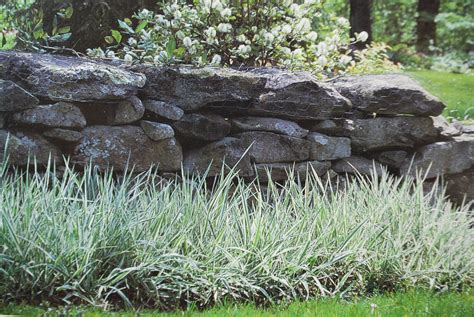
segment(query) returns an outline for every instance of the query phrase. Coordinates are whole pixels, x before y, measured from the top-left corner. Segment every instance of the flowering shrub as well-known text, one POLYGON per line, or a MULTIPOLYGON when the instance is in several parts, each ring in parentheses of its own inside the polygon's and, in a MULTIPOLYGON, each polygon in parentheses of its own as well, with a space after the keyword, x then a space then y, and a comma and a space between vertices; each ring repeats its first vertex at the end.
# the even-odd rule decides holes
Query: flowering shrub
POLYGON ((105 52, 101 49, 89 50, 89 55, 97 57, 120 58, 128 62, 147 62, 159 65, 168 64, 220 65, 235 66, 281 66, 293 69, 308 69, 318 74, 343 72, 354 64, 349 46, 357 41, 367 41, 367 33, 363 32, 354 39, 348 38, 349 23, 347 19, 333 16, 323 10, 321 0, 305 0, 299 4, 291 0, 244 1, 214 0, 200 0, 191 5, 182 0, 176 0, 172 3, 161 3, 159 15, 146 9, 134 15, 135 23, 128 19, 120 22, 121 31, 112 30, 112 34, 105 40, 111 45, 105 52))

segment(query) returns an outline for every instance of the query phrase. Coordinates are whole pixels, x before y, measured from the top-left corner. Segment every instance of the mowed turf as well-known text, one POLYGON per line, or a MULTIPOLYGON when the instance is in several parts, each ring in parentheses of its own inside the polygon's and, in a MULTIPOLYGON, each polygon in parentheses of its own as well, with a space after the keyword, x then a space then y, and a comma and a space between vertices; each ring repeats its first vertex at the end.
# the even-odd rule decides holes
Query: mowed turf
POLYGON ((447 107, 445 110, 444 115, 448 117, 452 117, 459 120, 474 120, 474 74, 457 74, 445 72, 441 72, 426 70, 421 70, 419 71, 410 71, 407 73, 421 83, 424 87, 434 95, 438 97, 445 103, 447 107))
POLYGON ((98 316, 192 316, 212 317, 229 316, 235 317, 246 316, 285 316, 297 316, 301 317, 320 316, 350 316, 355 317, 376 316, 393 317, 406 316, 451 316, 455 317, 474 316, 474 293, 472 289, 464 292, 435 293, 422 290, 375 296, 370 298, 361 298, 350 301, 345 301, 341 299, 325 299, 314 301, 298 302, 287 305, 279 305, 267 308, 259 308, 247 305, 226 305, 202 312, 191 309, 187 311, 171 313, 165 313, 148 310, 109 312, 100 309, 87 307, 61 308, 50 309, 27 306, 17 306, 11 305, 0 308, 0 315, 12 315, 35 316, 43 315, 52 316, 62 315, 91 317, 98 316))

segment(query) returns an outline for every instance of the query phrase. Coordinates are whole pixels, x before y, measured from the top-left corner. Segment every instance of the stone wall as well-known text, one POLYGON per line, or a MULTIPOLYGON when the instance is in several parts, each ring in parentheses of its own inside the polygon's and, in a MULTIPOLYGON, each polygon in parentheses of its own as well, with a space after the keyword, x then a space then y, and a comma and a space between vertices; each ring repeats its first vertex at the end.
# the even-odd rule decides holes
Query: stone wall
POLYGON ((102 169, 112 167, 118 172, 133 164, 136 171, 143 171, 156 164, 163 174, 178 172, 182 165, 186 171, 202 173, 209 168, 208 175, 213 176, 221 172, 222 163, 237 167, 244 178, 258 177, 266 182, 268 168, 274 180, 285 180, 288 167, 304 174, 310 165, 322 176, 359 172, 365 174, 384 167, 396 175, 412 175, 418 170, 426 171, 428 180, 442 174, 446 178, 450 195, 459 201, 468 193, 468 199, 473 199, 474 163, 474 128, 448 123, 441 115, 444 105, 409 78, 402 75, 372 75, 340 78, 324 83, 303 72, 294 73, 270 68, 238 70, 213 68, 130 66, 70 57, 12 52, 0 52, 0 152, 4 152, 7 137, 9 141, 8 152, 14 165, 28 165, 28 156, 35 156, 39 165, 46 164, 50 156, 59 166, 66 155, 79 169, 91 161, 102 169))

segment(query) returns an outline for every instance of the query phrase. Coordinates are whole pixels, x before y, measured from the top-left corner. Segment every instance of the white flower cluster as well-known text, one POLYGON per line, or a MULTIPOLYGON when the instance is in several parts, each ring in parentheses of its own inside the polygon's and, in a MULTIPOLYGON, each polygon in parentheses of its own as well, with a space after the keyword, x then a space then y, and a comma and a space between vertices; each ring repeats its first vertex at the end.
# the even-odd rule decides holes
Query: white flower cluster
POLYGON ((105 53, 101 50, 92 50, 90 54, 102 57, 121 58, 128 62, 139 61, 160 64, 185 63, 199 65, 244 65, 257 66, 276 65, 299 69, 310 69, 317 73, 328 72, 341 72, 354 63, 348 51, 349 44, 354 41, 367 41, 367 33, 363 32, 357 35, 357 39, 349 39, 348 34, 349 22, 344 18, 330 17, 323 20, 333 21, 331 26, 315 23, 315 17, 320 17, 325 13, 320 0, 295 1, 291 0, 279 0, 276 6, 272 0, 251 2, 241 7, 235 1, 225 0, 204 0, 194 1, 194 5, 190 5, 184 0, 175 0, 170 3, 160 5, 162 14, 156 14, 148 10, 144 10, 135 16, 138 26, 134 31, 131 21, 121 23, 123 38, 129 38, 122 43, 116 43, 105 53), (334 31, 322 31, 330 29, 334 31))

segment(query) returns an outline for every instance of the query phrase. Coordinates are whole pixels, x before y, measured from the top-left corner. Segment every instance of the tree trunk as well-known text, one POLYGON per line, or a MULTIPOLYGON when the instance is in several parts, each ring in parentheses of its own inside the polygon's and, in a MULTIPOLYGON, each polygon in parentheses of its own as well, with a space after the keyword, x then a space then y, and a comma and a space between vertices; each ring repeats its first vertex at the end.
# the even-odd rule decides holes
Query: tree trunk
POLYGON ((111 29, 118 29, 117 20, 132 16, 136 12, 141 9, 147 8, 153 11, 156 7, 157 0, 138 0, 134 1, 126 0, 84 0, 80 1, 72 0, 38 0, 35 5, 37 9, 41 9, 45 13, 43 21, 46 31, 51 32, 54 16, 59 8, 72 5, 73 13, 71 20, 65 22, 71 29, 72 36, 64 45, 75 49, 79 51, 84 51, 88 48, 101 47, 104 43, 104 37, 110 34, 111 29))
POLYGON ((416 45, 418 52, 429 53, 429 46, 432 44, 436 44, 436 24, 435 19, 440 9, 440 0, 419 0, 417 8, 418 15, 417 22, 417 40, 416 45))
POLYGON ((372 22, 371 18, 372 0, 350 0, 350 25, 351 23, 350 36, 355 38, 355 33, 367 32, 369 36, 367 42, 359 42, 355 45, 357 49, 363 49, 366 45, 371 43, 372 37, 372 22))

